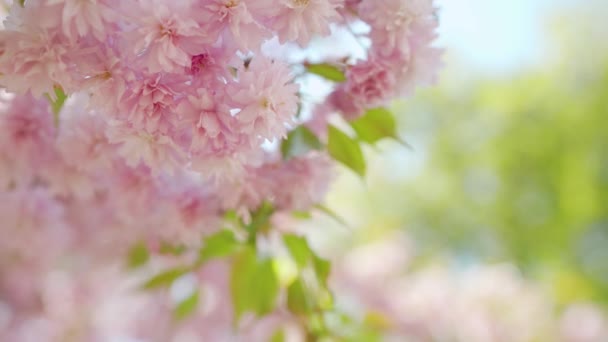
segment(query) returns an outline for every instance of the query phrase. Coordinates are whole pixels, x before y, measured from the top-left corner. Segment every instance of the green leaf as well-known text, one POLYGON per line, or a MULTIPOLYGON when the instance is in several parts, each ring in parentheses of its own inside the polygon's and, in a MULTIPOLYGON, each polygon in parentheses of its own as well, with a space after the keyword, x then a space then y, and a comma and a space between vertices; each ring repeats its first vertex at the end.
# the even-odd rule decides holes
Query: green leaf
POLYGON ((339 223, 347 227, 349 227, 349 226, 346 221, 332 210, 320 204, 318 204, 313 207, 317 209, 328 216, 335 220, 339 223))
POLYGON ((184 275, 190 271, 188 268, 181 267, 179 268, 170 269, 159 274, 151 278, 143 284, 143 289, 156 289, 162 287, 167 287, 171 285, 174 281, 184 275))
POLYGON ((60 86, 54 86, 53 88, 54 92, 53 96, 46 94, 49 101, 51 105, 52 113, 53 111, 54 121, 55 125, 58 125, 59 121, 59 116, 61 109, 66 101, 67 97, 63 90, 60 86))
POLYGON ((198 305, 199 301, 199 292, 197 289, 194 293, 179 303, 176 307, 174 313, 175 317, 180 320, 185 318, 191 314, 195 311, 198 305))
POLYGON ((396 124, 394 116, 387 108, 375 108, 369 110, 361 117, 351 122, 350 123, 360 139, 368 143, 373 144, 382 139, 387 138, 392 138, 404 144, 397 135, 396 124))
POLYGON ((366 170, 366 166, 364 156, 359 143, 340 130, 330 125, 328 132, 329 135, 328 140, 328 151, 333 158, 351 169, 359 175, 364 177, 366 170))
POLYGON ((253 245, 255 245, 258 232, 263 232, 267 231, 270 227, 270 218, 274 213, 275 209, 271 203, 266 201, 254 212, 251 215, 251 221, 246 227, 249 234, 248 242, 253 245))
POLYGON ((270 342, 285 342, 285 333, 284 329, 281 328, 276 331, 271 338, 270 342))
POLYGON ((305 267, 309 262, 313 254, 305 238, 291 234, 286 234, 283 238, 285 245, 289 251, 292 257, 300 269, 305 267))
POLYGON ((327 260, 321 258, 315 254, 313 256, 313 263, 316 275, 321 284, 322 284, 327 287, 327 282, 331 269, 331 263, 327 260))
POLYGON ((291 212, 292 216, 293 217, 297 219, 304 220, 308 220, 312 218, 312 216, 311 212, 307 211, 297 211, 297 210, 291 212))
POLYGON ((186 247, 182 245, 173 245, 169 243, 165 242, 162 242, 160 248, 159 252, 164 255, 180 256, 181 255, 187 251, 186 247))
POLYGON ((205 238, 204 246, 199 251, 199 263, 203 263, 211 259, 225 257, 234 253, 240 246, 232 231, 227 230, 223 230, 205 238))
POLYGON ((299 278, 289 286, 287 290, 287 303, 288 309, 292 312, 296 314, 300 314, 305 315, 310 313, 314 310, 314 305, 307 293, 305 284, 303 283, 302 279, 299 278))
POLYGON ((346 81, 346 77, 343 71, 337 67, 333 65, 326 63, 320 63, 318 64, 305 64, 307 69, 310 73, 318 75, 328 80, 340 83, 346 81))
POLYGON ((240 218, 235 210, 227 210, 224 214, 224 219, 228 221, 236 221, 240 218))
POLYGON ((276 300, 279 290, 278 280, 273 268, 271 259, 263 260, 258 260, 254 249, 247 248, 236 257, 232 270, 230 284, 235 318, 237 322, 244 312, 251 312, 261 315, 268 313, 274 309, 276 300))
POLYGON ((132 269, 140 267, 144 265, 148 262, 149 258, 149 251, 144 243, 138 243, 129 250, 128 257, 127 266, 132 269))
POLYGON ((288 159, 294 157, 303 155, 312 150, 320 150, 323 146, 315 134, 306 127, 302 125, 289 133, 287 139, 282 142, 281 149, 282 155, 284 159, 288 159))

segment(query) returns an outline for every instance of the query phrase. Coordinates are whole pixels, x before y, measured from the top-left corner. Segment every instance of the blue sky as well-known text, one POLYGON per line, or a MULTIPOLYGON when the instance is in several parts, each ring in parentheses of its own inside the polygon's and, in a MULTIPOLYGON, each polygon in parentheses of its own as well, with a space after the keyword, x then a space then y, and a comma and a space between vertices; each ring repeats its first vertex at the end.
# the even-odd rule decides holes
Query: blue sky
POLYGON ((447 49, 449 55, 482 72, 499 73, 507 73, 538 62, 542 57, 544 40, 543 31, 547 15, 564 6, 577 0, 437 0, 441 19, 439 44, 447 49))

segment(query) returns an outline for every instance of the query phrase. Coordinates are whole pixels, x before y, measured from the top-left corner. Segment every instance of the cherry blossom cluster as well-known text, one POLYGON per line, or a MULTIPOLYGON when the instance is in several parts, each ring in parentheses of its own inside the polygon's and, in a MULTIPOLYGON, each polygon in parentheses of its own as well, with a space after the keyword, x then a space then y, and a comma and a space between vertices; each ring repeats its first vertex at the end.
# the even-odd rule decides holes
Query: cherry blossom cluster
MULTIPOLYGON (((124 297, 114 292, 134 282, 131 275, 116 268, 135 245, 142 244, 146 252, 161 259, 158 265, 175 266, 184 259, 162 252, 167 245, 194 250, 205 246, 204 238, 224 229, 229 216, 244 228, 259 223, 259 208, 272 207, 270 215, 307 212, 324 200, 337 158, 327 151, 328 119, 354 120, 367 112, 434 80, 441 51, 432 46, 438 24, 432 0, 175 0, 27 0, 7 2, 0 42, 0 235, 0 274, 0 339, 10 341, 61 340, 76 336, 77 340, 109 340, 105 334, 124 322, 113 321, 116 310, 111 299, 124 297), (347 50, 341 58, 328 57, 333 51, 321 51, 321 60, 287 58, 309 52, 314 44, 342 30, 350 31, 355 24, 366 26, 367 32, 353 35, 365 52, 359 60, 347 50), (305 124, 309 128, 316 146, 287 157, 280 149, 286 138, 305 124), (302 79, 312 75, 326 79, 331 89, 312 102, 302 79), (57 304, 65 296, 75 302, 89 300, 84 306, 57 304), (97 287, 107 279, 115 289, 97 287), (99 294, 100 298, 87 298, 87 293, 99 294)), ((234 333, 230 300, 222 274, 230 271, 229 260, 190 270, 198 285, 221 282, 215 295, 218 313, 197 321, 197 339, 208 334, 210 340, 226 340, 234 333)), ((263 330, 251 340, 268 340, 267 332, 295 317, 280 307, 265 320, 243 331, 263 330)), ((123 305, 152 314, 147 305, 169 308, 163 293, 124 298, 123 305)), ((164 341, 175 338, 144 335, 152 329, 130 330, 127 335, 164 341)), ((150 320, 171 331, 175 323, 165 316, 150 320)), ((263 254, 263 247, 255 244, 259 236, 245 237, 263 254)), ((153 264, 147 275, 157 270, 153 264)))
POLYGON ((368 57, 343 67, 347 81, 339 85, 328 99, 331 109, 351 118, 362 114, 364 109, 381 106, 397 96, 407 94, 417 85, 428 83, 433 79, 439 62, 439 50, 431 46, 437 24, 432 0, 353 1, 325 0, 288 1, 252 0, 119 1, 115 0, 83 1, 27 0, 23 6, 13 4, 0 39, 0 82, 8 91, 41 97, 59 87, 67 94, 82 93, 90 97, 88 101, 108 125, 106 133, 110 142, 119 145, 117 151, 132 168, 142 164, 154 171, 187 168, 209 175, 229 175, 243 170, 243 165, 259 164, 261 143, 283 138, 296 123, 300 101, 299 89, 286 62, 263 54, 263 45, 277 41, 305 48, 312 38, 330 34, 332 25, 347 25, 356 18, 370 25, 368 57))

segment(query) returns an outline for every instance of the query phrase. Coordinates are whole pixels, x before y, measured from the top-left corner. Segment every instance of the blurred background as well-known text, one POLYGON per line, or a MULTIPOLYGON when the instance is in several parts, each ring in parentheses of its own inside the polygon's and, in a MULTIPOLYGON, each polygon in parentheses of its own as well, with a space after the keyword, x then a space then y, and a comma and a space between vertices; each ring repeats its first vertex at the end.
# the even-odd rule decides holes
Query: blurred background
MULTIPOLYGON (((604 0, 523 0, 501 1, 473 0, 438 0, 441 25, 439 45, 446 48, 445 65, 436 88, 418 91, 414 97, 395 104, 401 135, 411 146, 411 150, 389 140, 367 151, 369 174, 363 181, 345 169, 340 171, 327 205, 347 222, 347 228, 330 219, 320 218, 318 244, 329 250, 354 248, 386 243, 368 257, 379 256, 367 267, 384 268, 387 242, 399 238, 408 242, 397 247, 407 261, 399 265, 407 274, 441 265, 442 270, 456 277, 484 267, 507 266, 510 271, 534 286, 553 303, 552 310, 558 313, 573 303, 585 303, 603 311, 608 303, 608 43, 608 2, 604 0)), ((608 341, 608 335, 598 334, 587 341, 608 341)), ((490 286, 499 289, 507 284, 496 280, 490 286)), ((576 314, 573 319, 584 319, 583 314, 576 314)))

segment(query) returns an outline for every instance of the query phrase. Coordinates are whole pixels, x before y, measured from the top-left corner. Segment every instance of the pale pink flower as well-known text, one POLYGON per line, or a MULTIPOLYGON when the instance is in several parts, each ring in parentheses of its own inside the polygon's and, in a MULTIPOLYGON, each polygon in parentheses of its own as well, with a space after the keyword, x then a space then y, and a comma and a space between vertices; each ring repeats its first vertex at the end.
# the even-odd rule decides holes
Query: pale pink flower
POLYGON ((339 21, 341 17, 337 10, 343 6, 343 0, 282 0, 272 7, 273 12, 271 16, 273 19, 271 26, 277 33, 281 43, 292 42, 296 42, 303 46, 309 43, 310 39, 316 35, 321 36, 329 35, 330 31, 330 24, 339 21))
POLYGON ((133 81, 135 77, 134 71, 125 66, 125 61, 120 59, 112 49, 95 49, 93 53, 86 53, 81 56, 74 56, 78 75, 80 75, 80 79, 75 83, 79 90, 88 90, 90 97, 90 107, 99 110, 103 110, 109 113, 115 114, 118 110, 118 103, 124 97, 128 87, 128 83, 133 81))
POLYGON ((364 113, 366 108, 364 108, 361 104, 353 95, 346 91, 345 87, 341 86, 336 89, 328 96, 327 100, 329 107, 338 111, 347 120, 353 120, 359 117, 364 113))
POLYGON ((230 84, 228 91, 231 103, 240 110, 236 115, 240 131, 250 136, 251 140, 270 140, 284 137, 290 124, 294 123, 294 118, 297 113, 299 100, 298 96, 299 86, 293 82, 289 69, 281 62, 269 60, 260 56, 253 59, 248 68, 239 72, 238 82, 230 84))
POLYGON ((212 42, 216 39, 205 36, 205 32, 194 18, 192 12, 188 6, 191 1, 166 3, 157 0, 151 3, 141 1, 139 7, 129 10, 129 17, 137 24, 137 29, 131 33, 128 42, 132 47, 134 55, 143 59, 142 67, 146 68, 151 72, 163 71, 168 72, 174 71, 180 68, 189 67, 194 46, 212 42))
POLYGON ((62 249, 66 247, 70 240, 70 233, 63 216, 63 208, 60 202, 53 198, 47 190, 42 188, 34 189, 18 189, 14 191, 0 192, 0 216, 2 220, 0 227, 0 233, 6 238, 0 239, 0 271, 4 262, 12 261, 25 264, 52 263, 62 249))
POLYGON ((412 43, 412 48, 408 59, 402 72, 398 75, 397 93, 402 96, 411 96, 416 88, 419 87, 434 85, 437 80, 438 72, 443 65, 442 60, 443 50, 426 44, 419 45, 412 43))
POLYGON ((255 146, 250 145, 252 139, 248 134, 239 131, 237 118, 231 114, 230 109, 226 104, 226 95, 219 89, 213 92, 200 88, 196 95, 191 95, 179 104, 177 109, 181 114, 181 126, 188 130, 191 137, 189 148, 192 158, 192 168, 211 178, 236 176, 244 171, 242 167, 247 159, 247 155, 255 146))
POLYGON ((383 1, 367 0, 363 0, 359 6, 359 14, 362 20, 368 23, 372 28, 371 37, 376 49, 382 53, 390 53, 395 49, 406 51, 410 48, 407 39, 419 30, 426 30, 430 28, 434 29, 437 25, 433 4, 433 0, 387 0, 383 1))
POLYGON ((341 111, 347 119, 351 120, 363 114, 364 110, 386 105, 389 100, 393 98, 396 92, 398 74, 395 69, 388 65, 382 58, 371 56, 368 60, 362 61, 349 68, 346 74, 347 78, 347 82, 340 86, 330 98, 333 106, 341 111))
POLYGON ((25 96, 16 96, 9 104, 5 112, 0 114, 0 131, 4 132, 0 136, 0 151, 12 172, 11 180, 24 184, 32 180, 41 171, 56 159, 56 152, 53 148, 56 132, 49 104, 43 99, 35 99, 30 95, 25 96))
POLYGON ((84 106, 77 106, 67 106, 62 112, 61 127, 57 141, 57 148, 65 163, 73 166, 78 169, 93 173, 96 172, 103 172, 112 166, 112 162, 115 157, 116 150, 116 146, 110 144, 106 136, 107 124, 101 113, 89 112, 85 110, 84 106))
POLYGON ((107 0, 47 0, 47 4, 52 5, 63 5, 62 12, 62 30, 66 37, 73 41, 90 33, 98 40, 103 41, 106 36, 106 27, 116 20, 116 15, 107 0))
POLYGON ((174 127, 178 118, 174 111, 174 99, 185 86, 186 79, 179 75, 160 73, 132 81, 129 89, 121 100, 119 106, 120 114, 125 115, 122 119, 128 122, 136 129, 153 134, 157 132, 164 134, 170 134, 174 127))
MULTIPOLYGON (((304 156, 293 158, 285 162, 267 164, 257 169, 254 177, 264 178, 268 179, 266 183, 271 186, 269 193, 269 200, 273 201, 276 207, 283 210, 292 210, 303 211, 310 210, 314 204, 322 202, 329 188, 329 184, 332 179, 332 164, 331 159, 328 155, 323 153, 312 152, 304 156)), ((253 183, 258 180, 252 179, 253 183)))
POLYGON ((335 113, 335 107, 328 102, 324 102, 314 107, 311 118, 303 124, 310 130, 322 141, 326 141, 328 133, 328 120, 331 115, 335 113))
POLYGON ((210 3, 203 6, 205 11, 203 15, 204 21, 208 23, 211 30, 217 30, 229 32, 228 36, 240 50, 258 50, 260 45, 265 39, 270 37, 270 32, 264 28, 254 16, 248 7, 251 4, 255 5, 256 1, 246 0, 209 0, 210 3))
POLYGON ((568 342, 596 342, 603 341, 608 339, 608 316, 602 311, 600 307, 590 303, 575 303, 568 306, 563 313, 559 323, 561 341, 568 342))
MULTIPOLYGON (((65 39, 52 30, 48 30, 34 22, 36 19, 24 13, 26 22, 11 23, 12 13, 7 22, 7 30, 0 32, 0 84, 10 91, 24 94, 30 91, 35 97, 40 97, 45 93, 53 93, 53 87, 57 84, 69 83, 66 79, 68 75, 68 57, 70 53, 65 39)), ((55 15, 51 12, 44 15, 48 16, 55 15)))
POLYGON ((182 148, 176 144, 170 136, 160 133, 149 133, 138 129, 129 124, 116 121, 112 121, 109 126, 107 132, 108 139, 110 143, 118 145, 118 154, 123 157, 129 166, 135 167, 142 163, 148 166, 156 172, 163 170, 171 171, 183 163, 187 156, 185 154, 182 148))

